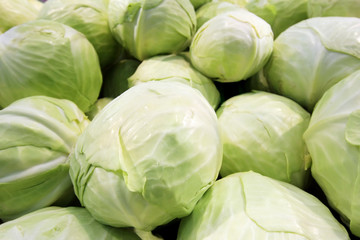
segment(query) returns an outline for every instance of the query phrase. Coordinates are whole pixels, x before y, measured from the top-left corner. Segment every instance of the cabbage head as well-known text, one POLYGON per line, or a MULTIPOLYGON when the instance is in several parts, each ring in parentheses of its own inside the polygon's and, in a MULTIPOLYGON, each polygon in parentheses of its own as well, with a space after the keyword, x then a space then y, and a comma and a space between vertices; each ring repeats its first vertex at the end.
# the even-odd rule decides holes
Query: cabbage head
POLYGON ((84 34, 94 47, 98 55, 101 66, 105 67, 111 64, 121 52, 121 47, 114 38, 110 30, 108 22, 108 13, 106 4, 101 0, 52 0, 46 2, 39 14, 38 18, 50 20, 62 23, 71 27, 84 34))
POLYGON ((70 27, 63 24, 47 20, 35 20, 17 26, 0 35, 0 106, 5 107, 16 100, 30 96, 41 95, 70 100, 77 104, 82 111, 86 112, 97 99, 99 94, 102 82, 102 76, 97 54, 92 45, 84 35, 70 27))
POLYGON ((192 66, 188 57, 188 53, 182 53, 177 55, 172 54, 170 55, 166 55, 156 56, 143 61, 138 67, 134 74, 128 78, 128 80, 130 87, 138 84, 150 81, 162 81, 166 80, 171 81, 176 81, 184 83, 200 91, 208 101, 213 108, 216 109, 220 101, 220 94, 215 85, 213 81, 202 74, 198 71, 192 66))
POLYGON ((309 127, 305 133, 304 138, 313 160, 311 171, 315 179, 325 194, 330 205, 334 209, 342 216, 342 220, 347 224, 354 235, 360 236, 360 160, 359 156, 360 152, 360 124, 360 95, 359 91, 360 87, 360 71, 356 71, 330 88, 323 96, 316 105, 310 121, 309 127))
POLYGON ((212 1, 203 5, 196 11, 197 27, 198 28, 199 28, 206 22, 212 18, 223 13, 224 13, 235 10, 236 9, 242 9, 239 5, 224 1, 212 1))
POLYGON ((308 2, 308 15, 310 18, 313 17, 338 16, 349 17, 360 17, 360 1, 356 0, 307 0, 308 2))
POLYGON ((69 201, 75 197, 69 175, 69 164, 67 160, 69 154, 72 150, 79 135, 87 126, 89 121, 82 111, 71 101, 63 99, 58 99, 42 96, 32 96, 16 101, 0 111, 0 189, 0 218, 4 220, 12 219, 29 212, 52 204, 61 198, 69 201))
POLYGON ((328 208, 322 202, 312 195, 300 189, 293 185, 270 178, 251 171, 232 174, 217 181, 213 185, 204 195, 199 201, 191 215, 182 219, 180 224, 177 240, 217 240, 221 239, 232 240, 244 239, 249 240, 269 239, 284 240, 304 240, 315 239, 350 240, 346 230, 334 217, 328 208))
POLYGON ((134 227, 142 231, 150 231, 161 225, 190 214, 196 203, 217 178, 220 168, 222 156, 222 147, 217 118, 214 110, 200 92, 187 85, 176 82, 153 81, 134 86, 116 98, 103 108, 93 120, 78 139, 74 151, 70 157, 70 175, 77 196, 83 206, 87 208, 94 218, 102 223, 116 227, 134 227))
POLYGON ((281 34, 278 37, 274 42, 274 48, 272 56, 264 69, 264 73, 271 91, 292 99, 311 112, 318 101, 326 90, 355 71, 360 69, 360 46, 359 42, 360 26, 360 18, 350 17, 317 17, 302 21, 290 27, 281 34))
POLYGON ((13 27, 36 19, 43 5, 44 4, 37 0, 0 0, 0 32, 4 32, 13 27))
POLYGON ((109 227, 99 223, 93 218, 85 208, 77 207, 48 207, 32 212, 13 220, 0 225, 0 239, 17 240, 63 240, 67 239, 96 240, 141 240, 132 230, 109 227))
POLYGON ((308 126, 310 119, 310 114, 294 101, 281 96, 266 92, 252 92, 235 96, 225 101, 217 111, 220 127, 223 145, 223 160, 220 172, 222 177, 238 172, 242 172, 251 170, 273 178, 293 184, 301 188, 305 188, 308 182, 311 159, 303 139, 303 135, 308 126))
POLYGON ((259 17, 252 13, 244 9, 236 9, 236 10, 217 15, 206 22, 200 27, 196 33, 190 46, 190 58, 193 65, 206 76, 220 82, 235 82, 246 79, 254 74, 262 68, 270 57, 273 47, 273 33, 269 24, 259 17))
POLYGON ((282 32, 291 26, 297 23, 308 18, 307 11, 307 4, 308 0, 212 0, 216 2, 221 1, 230 2, 246 9, 260 17, 270 24, 274 34, 275 38, 282 32))
POLYGON ((139 60, 143 60, 156 55, 181 52, 189 46, 192 38, 196 30, 196 17, 194 7, 189 0, 110 0, 109 5, 109 20, 110 28, 118 42, 133 56, 139 60))

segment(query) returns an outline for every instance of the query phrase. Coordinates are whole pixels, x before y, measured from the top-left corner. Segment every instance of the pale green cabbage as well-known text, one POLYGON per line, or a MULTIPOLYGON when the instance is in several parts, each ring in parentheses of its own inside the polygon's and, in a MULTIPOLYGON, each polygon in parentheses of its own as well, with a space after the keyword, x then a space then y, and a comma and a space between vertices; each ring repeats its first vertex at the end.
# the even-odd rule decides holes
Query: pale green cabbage
POLYGON ((233 3, 245 8, 263 19, 270 24, 274 34, 275 38, 282 32, 288 28, 296 23, 301 21, 307 19, 307 4, 308 0, 212 0, 215 2, 219 1, 221 2, 223 1, 233 3))
POLYGON ((72 150, 79 135, 87 126, 89 121, 82 111, 71 101, 63 99, 58 99, 42 96, 32 96, 17 101, 0 111, 0 166, 0 218, 4 220, 12 219, 31 211, 51 205, 60 198, 71 200, 74 196, 69 175, 69 164, 67 160, 69 154, 72 150))
POLYGON ((359 159, 360 149, 359 133, 360 113, 360 95, 359 91, 360 87, 360 70, 352 74, 335 85, 326 92, 316 105, 310 121, 309 127, 303 136, 313 160, 311 171, 313 176, 324 192, 331 207, 340 213, 344 222, 348 225, 353 234, 360 236, 360 163, 359 159))
POLYGON ((0 239, 13 240, 63 240, 67 239, 90 240, 140 240, 140 238, 130 229, 115 228, 103 225, 97 222, 89 213, 86 209, 78 207, 69 207, 65 208, 57 207, 48 207, 30 213, 12 221, 10 221, 0 225, 0 239))
POLYGON ((308 16, 311 17, 318 17, 333 16, 356 17, 360 17, 360 1, 358 0, 307 0, 308 2, 308 16))
POLYGON ((285 31, 275 40, 273 54, 264 70, 264 73, 271 91, 290 98, 297 102, 309 111, 311 111, 316 103, 321 97, 325 91, 338 82, 355 71, 360 69, 360 46, 359 42, 360 26, 360 18, 348 17, 319 17, 305 20, 292 26, 285 31))
POLYGON ((196 17, 194 7, 189 0, 110 0, 109 7, 109 20, 110 28, 116 38, 129 52, 133 56, 140 60, 142 60, 156 55, 180 52, 189 46, 192 38, 196 30, 196 17))
POLYGON ((90 107, 98 98, 102 82, 102 77, 98 57, 92 45, 85 37, 85 36, 72 28, 63 24, 46 20, 36 20, 19 25, 13 28, 0 36, 0 106, 5 107, 14 101, 29 96, 40 95, 44 95, 57 98, 69 99, 78 105, 84 112, 88 111, 90 107))
POLYGON ((350 239, 346 230, 334 217, 325 205, 312 195, 290 184, 272 179, 253 172, 243 172, 230 175, 217 181, 204 195, 199 201, 191 215, 181 220, 177 240, 217 240, 221 239, 232 240, 244 239, 249 240, 270 239, 283 240, 305 240, 314 239, 348 240, 350 239))
POLYGON ((254 74, 262 68, 270 57, 273 47, 273 34, 270 25, 262 19, 254 14, 244 9, 235 9, 235 10, 218 15, 206 22, 199 28, 194 37, 190 47, 190 56, 192 64, 201 72, 208 77, 213 78, 218 81, 223 82, 234 82, 246 79, 254 74))
POLYGON ((44 4, 37 0, 0 0, 0 32, 4 32, 13 27, 36 19, 43 5, 44 4))
POLYGON ((265 92, 252 92, 235 96, 225 101, 217 111, 221 132, 223 147, 223 161, 220 173, 223 177, 233 173, 251 170, 276 179, 290 183, 302 188, 305 188, 308 181, 311 160, 304 141, 302 137, 309 124, 310 114, 294 101, 281 96, 265 92))
POLYGON ((241 7, 240 6, 229 2, 221 1, 212 1, 205 4, 198 9, 197 9, 196 13, 197 23, 197 28, 199 28, 206 22, 212 18, 223 13, 224 13, 235 10, 236 9, 241 9, 241 7))
POLYGON ((220 168, 222 156, 222 148, 217 118, 214 110, 200 92, 182 83, 154 81, 132 87, 111 102, 97 115, 78 139, 75 149, 70 158, 70 174, 76 194, 80 201, 99 222, 117 227, 126 227, 131 226, 144 231, 150 231, 158 226, 190 214, 196 203, 217 178, 220 168))
POLYGON ((134 74, 128 78, 128 80, 130 87, 138 84, 150 81, 176 81, 184 83, 200 91, 209 102, 211 106, 215 109, 219 105, 220 99, 220 94, 212 80, 208 78, 202 74, 193 67, 188 59, 188 53, 177 54, 156 56, 143 61, 138 67, 134 74))
POLYGON ((110 65, 121 52, 121 47, 114 38, 110 30, 108 22, 108 13, 106 4, 101 0, 52 0, 46 2, 39 14, 38 18, 50 20, 62 23, 71 27, 84 34, 94 47, 99 57, 100 63, 102 67, 110 65))

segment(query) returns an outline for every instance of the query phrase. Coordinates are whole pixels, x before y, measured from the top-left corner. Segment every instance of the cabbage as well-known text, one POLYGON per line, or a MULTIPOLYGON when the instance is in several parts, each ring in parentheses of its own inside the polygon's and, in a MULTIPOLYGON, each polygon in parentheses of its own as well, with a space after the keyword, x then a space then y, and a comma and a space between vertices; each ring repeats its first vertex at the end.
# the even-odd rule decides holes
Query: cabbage
POLYGON ((310 114, 294 101, 281 96, 265 92, 252 92, 235 96, 225 101, 217 111, 221 132, 223 148, 223 161, 220 173, 223 177, 233 173, 251 170, 273 178, 293 184, 301 188, 305 188, 308 181, 311 160, 304 141, 302 137, 309 124, 310 114))
POLYGON ((307 19, 307 4, 308 0, 244 0, 212 0, 216 2, 221 1, 230 2, 246 9, 260 17, 270 24, 274 34, 275 38, 282 32, 291 26, 303 20, 307 19))
POLYGON ((196 29, 196 19, 194 7, 189 0, 110 0, 109 7, 109 20, 110 28, 118 42, 128 50, 131 55, 140 60, 142 60, 156 55, 180 52, 189 46, 196 29))
POLYGON ((346 230, 334 217, 325 205, 312 195, 290 184, 272 179, 253 172, 242 172, 233 174, 219 180, 209 189, 199 201, 191 215, 182 219, 180 225, 178 233, 178 240, 188 239, 195 240, 200 239, 215 240, 222 239, 233 240, 237 239, 256 240, 260 239, 293 240, 322 239, 343 240, 350 239, 346 230))
POLYGON ((71 201, 74 195, 69 175, 69 164, 67 160, 69 154, 72 150, 79 135, 87 126, 89 121, 82 111, 71 101, 63 99, 58 99, 42 96, 32 96, 17 101, 0 111, 0 159, 0 218, 4 220, 12 219, 34 210, 51 205, 61 198, 65 201, 71 201))
POLYGON ((0 225, 0 239, 33 240, 62 240, 66 239, 97 240, 141 240, 131 229, 126 229, 114 228, 100 224, 90 215, 86 209, 78 207, 69 207, 65 208, 55 207, 48 207, 30 213, 12 221, 10 221, 0 225))
POLYGON ((333 16, 356 17, 360 17, 360 1, 356 0, 307 0, 308 2, 307 9, 308 7, 308 16, 311 17, 318 17, 333 16))
POLYGON ((152 81, 161 81, 165 80, 176 81, 184 83, 200 91, 209 102, 211 106, 215 109, 218 105, 220 101, 220 95, 217 89, 212 80, 208 78, 203 75, 193 67, 187 57, 188 53, 177 54, 156 56, 143 61, 138 67, 134 74, 128 78, 129 85, 132 86, 145 82, 152 81))
POLYGON ((236 9, 236 10, 224 13, 216 16, 203 24, 196 33, 190 47, 190 58, 193 65, 206 76, 221 82, 235 82, 246 79, 254 74, 262 68, 269 58, 273 48, 273 34, 270 25, 262 19, 251 13, 243 9, 236 9))
POLYGON ((142 231, 150 231, 157 227, 173 220, 190 214, 197 201, 201 198, 204 193, 215 181, 219 173, 222 156, 222 148, 217 119, 215 112, 200 92, 184 84, 176 82, 161 82, 153 81, 132 87, 109 103, 93 120, 78 139, 74 152, 70 155, 70 175, 77 196, 83 206, 87 208, 94 218, 102 223, 117 227, 134 227, 142 231))
POLYGON ((197 9, 196 13, 197 23, 197 27, 198 29, 206 22, 212 18, 218 15, 235 10, 236 9, 241 9, 240 5, 233 4, 229 2, 219 1, 212 1, 210 2, 205 4, 198 9, 197 9))
POLYGON ((269 85, 270 90, 275 93, 285 96, 294 100, 311 112, 316 103, 324 93, 328 89, 335 84, 355 71, 360 69, 360 48, 358 35, 360 32, 360 18, 348 17, 319 17, 305 20, 292 26, 282 33, 274 42, 274 48, 272 56, 264 70, 264 73, 269 85))
POLYGON ((360 149, 359 147, 360 143, 359 139, 360 95, 359 91, 360 85, 360 70, 352 74, 335 85, 326 92, 316 105, 310 121, 309 127, 305 133, 304 138, 313 160, 313 164, 311 170, 313 176, 324 192, 331 207, 335 209, 342 217, 342 220, 349 226, 352 233, 360 237, 360 204, 359 200, 360 194, 360 163, 359 159, 360 149))
POLYGON ((40 11, 43 6, 43 4, 37 0, 0 0, 0 32, 4 32, 13 27, 36 19, 40 11))
POLYGON ((108 14, 107 7, 102 0, 52 0, 46 2, 40 13, 38 18, 50 20, 62 23, 71 27, 84 34, 94 47, 98 55, 101 66, 104 67, 111 64, 121 52, 121 47, 113 37, 108 24, 108 14))
POLYGON ((44 95, 56 98, 62 98, 70 100, 77 104, 82 111, 87 112, 90 107, 98 98, 102 82, 102 77, 98 57, 91 43, 80 33, 72 28, 60 23, 54 22, 47 20, 35 20, 17 26, 0 35, 0 106, 5 107, 16 100, 29 96, 40 95, 44 95))

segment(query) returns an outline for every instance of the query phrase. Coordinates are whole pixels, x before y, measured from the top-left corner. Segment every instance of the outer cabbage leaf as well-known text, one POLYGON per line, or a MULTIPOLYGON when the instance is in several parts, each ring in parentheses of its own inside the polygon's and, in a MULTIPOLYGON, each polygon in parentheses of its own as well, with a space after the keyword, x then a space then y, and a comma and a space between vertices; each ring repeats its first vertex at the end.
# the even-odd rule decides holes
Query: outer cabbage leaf
POLYGON ((109 28, 108 21, 107 7, 103 0, 52 0, 46 2, 39 14, 38 18, 50 20, 62 23, 71 27, 84 34, 86 37, 94 47, 99 57, 100 63, 102 67, 110 65, 121 52, 121 47, 114 38, 109 28))
POLYGON ((328 89, 335 84, 355 71, 360 69, 360 47, 358 37, 360 33, 360 18, 342 17, 320 17, 305 20, 292 26, 285 31, 275 40, 273 54, 264 70, 264 73, 269 85, 270 90, 274 92, 292 99, 300 104, 309 111, 312 111, 314 106, 324 93, 328 89))
POLYGON ((254 74, 262 68, 270 57, 273 47, 273 34, 270 25, 262 19, 254 14, 244 9, 238 9, 218 15, 206 22, 199 28, 194 37, 190 47, 190 56, 192 64, 201 72, 206 76, 221 82, 235 82, 246 79, 254 74))
POLYGON ((91 105, 97 100, 100 90, 102 82, 102 77, 98 57, 92 45, 85 37, 85 36, 72 28, 63 24, 46 20, 35 20, 15 27, 0 36, 0 106, 5 107, 14 101, 28 96, 41 95, 70 100, 77 104, 84 112, 88 111, 91 105))
POLYGON ((223 152, 223 160, 220 175, 225 176, 233 173, 251 170, 273 178, 293 184, 301 188, 305 188, 308 181, 311 160, 304 141, 302 137, 309 124, 310 114, 294 101, 281 96, 265 92, 253 92, 235 96, 225 101, 217 111, 224 149, 223 152))
POLYGON ((319 101, 316 106, 312 115, 308 130, 304 133, 304 138, 313 160, 313 163, 311 168, 312 174, 324 192, 329 202, 330 206, 340 213, 344 221, 350 228, 354 235, 360 236, 360 204, 358 200, 360 197, 360 166, 359 155, 360 151, 359 144, 359 126, 358 122, 360 107, 359 108, 360 96, 358 90, 360 86, 360 71, 357 71, 341 81, 328 90, 319 101))
POLYGON ((313 17, 338 16, 351 17, 360 17, 360 1, 356 0, 308 0, 308 15, 310 18, 313 17))
POLYGON ((206 22, 212 18, 223 13, 229 12, 234 10, 238 8, 241 9, 239 5, 228 2, 222 1, 212 1, 210 2, 205 4, 198 9, 197 9, 196 13, 197 23, 197 27, 198 29, 206 22))
POLYGON ((79 135, 85 129, 89 122, 87 118, 84 114, 75 104, 70 101, 40 96, 35 96, 18 100, 0 111, 0 163, 0 218, 5 220, 14 218, 23 214, 52 204, 66 194, 65 198, 73 198, 75 192, 69 191, 72 187, 69 175, 69 164, 67 160, 69 154, 72 150, 79 135))
POLYGON ((269 0, 265 1, 251 0, 247 0, 247 4, 243 6, 247 9, 263 19, 271 25, 275 39, 282 32, 291 26, 303 20, 307 19, 307 0, 269 0))
POLYGON ((128 50, 130 54, 140 60, 142 60, 156 55, 180 52, 189 46, 192 38, 196 30, 196 17, 194 7, 189 0, 110 0, 109 7, 109 20, 110 28, 118 42, 128 50))
POLYGON ((112 226, 121 227, 132 226, 140 230, 149 231, 176 218, 188 215, 206 190, 213 184, 217 177, 220 169, 222 154, 222 148, 217 120, 215 112, 200 92, 184 84, 175 82, 159 82, 153 81, 132 87, 111 102, 96 116, 77 141, 75 149, 70 158, 70 174, 76 194, 81 202, 98 221, 112 226))
POLYGON ((220 95, 213 81, 202 74, 193 67, 187 57, 188 53, 183 53, 176 55, 168 55, 156 56, 143 61, 138 67, 134 74, 128 78, 129 83, 130 87, 144 82, 153 81, 173 80, 181 82, 186 84, 200 91, 209 102, 212 107, 216 109, 220 101, 220 95))
POLYGON ((0 32, 4 32, 13 27, 36 19, 43 5, 40 1, 36 0, 0 0, 0 32))
POLYGON ((70 239, 93 240, 141 240, 131 229, 126 229, 114 228, 100 224, 92 217, 86 209, 78 207, 69 207, 65 208, 57 207, 48 207, 27 214, 14 220, 5 223, 0 225, 0 239, 17 240, 57 240, 70 239))
POLYGON ((230 175, 217 181, 205 194, 199 201, 191 215, 181 220, 177 240, 189 239, 196 240, 226 239, 231 240, 240 239, 255 240, 259 239, 288 240, 326 239, 341 240, 350 239, 346 230, 334 217, 326 206, 320 201, 312 195, 290 184, 275 180, 253 172, 243 172, 230 175))
POLYGON ((308 18, 307 11, 307 0, 213 0, 213 2, 228 2, 239 6, 246 9, 260 17, 270 24, 275 38, 282 32, 291 26, 299 22, 308 18))

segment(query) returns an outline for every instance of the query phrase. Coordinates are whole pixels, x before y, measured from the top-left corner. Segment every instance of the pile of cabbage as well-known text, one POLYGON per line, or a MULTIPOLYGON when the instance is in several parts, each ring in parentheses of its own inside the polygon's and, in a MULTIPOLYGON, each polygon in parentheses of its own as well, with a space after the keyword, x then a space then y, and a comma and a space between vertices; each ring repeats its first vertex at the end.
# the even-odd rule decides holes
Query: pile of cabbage
POLYGON ((360 2, 353 0, 49 0, 0 0, 0 239, 94 239, 175 239, 179 240, 228 239, 317 239, 356 239, 360 234, 360 2))

